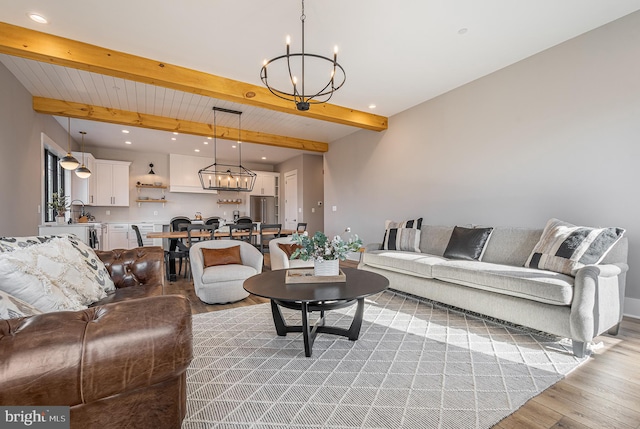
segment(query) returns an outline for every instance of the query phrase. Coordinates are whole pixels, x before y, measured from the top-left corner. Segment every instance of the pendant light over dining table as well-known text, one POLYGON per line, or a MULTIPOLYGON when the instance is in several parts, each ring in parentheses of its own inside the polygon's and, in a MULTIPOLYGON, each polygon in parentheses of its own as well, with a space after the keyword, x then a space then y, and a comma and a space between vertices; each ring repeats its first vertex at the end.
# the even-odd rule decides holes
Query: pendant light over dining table
POLYGON ((86 132, 82 131, 79 132, 82 136, 81 144, 82 156, 82 165, 75 170, 76 175, 80 178, 85 179, 90 177, 92 173, 91 172, 85 165, 84 139, 86 132))
POLYGON ((223 108, 213 107, 214 155, 214 163, 199 170, 198 173, 202 188, 206 190, 244 192, 250 192, 253 190, 257 174, 242 166, 241 116, 242 112, 223 108), (237 115, 238 119, 238 144, 239 160, 238 165, 218 163, 217 152, 217 112, 233 114, 237 115))

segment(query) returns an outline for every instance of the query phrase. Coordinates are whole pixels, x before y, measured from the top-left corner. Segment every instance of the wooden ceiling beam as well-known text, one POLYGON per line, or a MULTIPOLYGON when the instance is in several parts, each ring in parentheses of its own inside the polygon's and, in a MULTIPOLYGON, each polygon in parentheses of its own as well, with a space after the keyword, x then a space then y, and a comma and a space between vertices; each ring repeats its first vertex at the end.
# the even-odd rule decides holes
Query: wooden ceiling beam
POLYGON ((77 41, 0 22, 0 52, 15 56, 144 83, 186 92, 277 111, 370 130, 381 131, 387 129, 388 118, 381 116, 327 103, 315 105, 307 112, 298 111, 293 103, 274 96, 266 88, 146 58, 104 48, 77 41))
MULTIPOLYGON (((36 112, 45 114, 111 123, 120 125, 131 126, 210 137, 214 136, 213 124, 202 123, 121 110, 60 100, 38 97, 33 97, 33 108, 36 112)), ((317 152, 328 152, 328 143, 252 131, 242 129, 242 141, 278 147, 317 152)), ((239 140, 238 129, 228 127, 216 126, 216 137, 229 140, 239 140)))

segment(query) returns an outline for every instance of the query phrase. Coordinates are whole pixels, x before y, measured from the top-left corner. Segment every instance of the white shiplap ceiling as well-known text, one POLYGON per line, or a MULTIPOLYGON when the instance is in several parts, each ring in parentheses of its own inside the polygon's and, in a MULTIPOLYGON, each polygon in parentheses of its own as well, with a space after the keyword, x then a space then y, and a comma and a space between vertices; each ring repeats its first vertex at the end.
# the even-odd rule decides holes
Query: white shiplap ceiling
MULTIPOLYGON (((528 1, 498 0, 405 0, 394 2, 375 0, 306 0, 306 51, 330 56, 334 43, 340 47, 339 61, 347 71, 347 83, 332 99, 333 104, 366 111, 371 103, 378 105, 373 113, 390 116, 592 29, 640 9, 640 0, 544 0, 528 1)), ((26 0, 18 1, 0 0, 0 21, 261 86, 259 71, 262 60, 284 53, 284 35, 291 34, 293 51, 299 50, 300 2, 296 0, 191 0, 180 2, 161 0, 152 2, 113 0, 106 2, 71 0, 26 0), (39 26, 27 17, 28 12, 37 12, 49 19, 49 24, 39 26)), ((223 101, 140 83, 4 55, 0 59, 32 95, 201 122, 212 122, 211 106, 242 110, 242 129, 330 142, 357 130, 351 127, 223 101)), ((121 126, 73 119, 72 130, 87 130, 87 146, 127 147, 132 150, 194 154, 194 149, 205 147, 203 137, 180 135, 172 142, 170 133, 137 128, 129 134, 131 145, 125 146, 121 126)), ((243 147, 243 159, 252 162, 280 162, 301 152, 245 143, 243 147)), ((236 118, 224 118, 220 114, 217 124, 235 127, 236 118)), ((58 118, 65 128, 67 120, 58 118)))

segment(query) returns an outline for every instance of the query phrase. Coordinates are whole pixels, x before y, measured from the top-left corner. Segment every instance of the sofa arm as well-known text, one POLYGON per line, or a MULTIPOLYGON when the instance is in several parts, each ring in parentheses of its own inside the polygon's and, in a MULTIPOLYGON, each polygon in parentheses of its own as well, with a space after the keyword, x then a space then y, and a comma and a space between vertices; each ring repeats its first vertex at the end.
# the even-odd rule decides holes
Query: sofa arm
POLYGON ((364 252, 368 252, 376 250, 380 250, 382 247, 382 243, 371 243, 364 246, 364 252))
POLYGON ((622 318, 624 301, 626 273, 628 269, 628 265, 624 263, 615 263, 617 264, 588 265, 576 271, 573 300, 571 307, 571 321, 572 339, 585 342, 591 341, 596 336, 619 323, 622 318))
POLYGON ((176 377, 186 370, 192 358, 191 310, 188 302, 183 296, 169 295, 120 302, 73 312, 55 312, 24 318, 0 320, 0 405, 73 405, 85 404, 120 393, 153 385, 176 377))
POLYGON ((164 250, 158 246, 149 246, 130 249, 116 249, 108 251, 96 251, 97 256, 103 261, 116 287, 120 288, 143 285, 148 285, 153 286, 157 285, 164 286, 164 276, 165 272, 164 263, 164 250))

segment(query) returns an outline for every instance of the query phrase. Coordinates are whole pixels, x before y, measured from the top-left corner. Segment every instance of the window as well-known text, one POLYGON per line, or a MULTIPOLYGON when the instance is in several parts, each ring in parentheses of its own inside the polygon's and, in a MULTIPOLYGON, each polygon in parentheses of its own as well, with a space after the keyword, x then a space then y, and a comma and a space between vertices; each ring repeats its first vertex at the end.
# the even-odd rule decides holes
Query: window
POLYGON ((44 204, 45 222, 50 222, 54 221, 56 215, 53 209, 49 208, 48 204, 52 199, 53 193, 64 192, 65 187, 64 176, 65 178, 64 170, 59 163, 59 156, 53 152, 46 148, 44 150, 44 166, 45 170, 44 187, 44 204))

